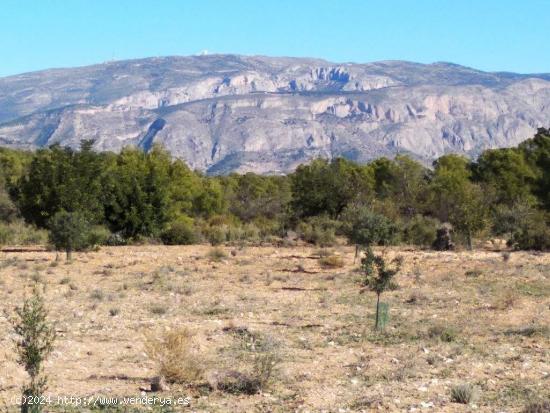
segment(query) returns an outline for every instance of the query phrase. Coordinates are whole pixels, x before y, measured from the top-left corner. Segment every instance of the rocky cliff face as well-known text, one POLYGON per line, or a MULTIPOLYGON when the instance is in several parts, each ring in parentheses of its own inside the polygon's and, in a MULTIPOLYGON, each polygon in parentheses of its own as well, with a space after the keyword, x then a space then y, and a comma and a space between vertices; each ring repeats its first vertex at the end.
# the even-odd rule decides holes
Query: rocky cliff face
POLYGON ((95 139, 97 150, 118 150, 127 145, 137 145, 147 151, 154 143, 161 143, 174 155, 185 160, 191 167, 213 173, 254 171, 261 173, 284 173, 313 158, 342 156, 362 162, 381 156, 407 153, 427 163, 443 154, 451 152, 474 156, 484 149, 515 145, 532 135, 537 127, 550 125, 550 74, 524 75, 508 73, 487 73, 447 63, 425 65, 398 61, 363 64, 337 64, 315 59, 254 57, 229 55, 154 58, 116 62, 74 69, 57 69, 0 78, 0 145, 23 148, 35 148, 58 143, 77 147, 81 139, 95 139))

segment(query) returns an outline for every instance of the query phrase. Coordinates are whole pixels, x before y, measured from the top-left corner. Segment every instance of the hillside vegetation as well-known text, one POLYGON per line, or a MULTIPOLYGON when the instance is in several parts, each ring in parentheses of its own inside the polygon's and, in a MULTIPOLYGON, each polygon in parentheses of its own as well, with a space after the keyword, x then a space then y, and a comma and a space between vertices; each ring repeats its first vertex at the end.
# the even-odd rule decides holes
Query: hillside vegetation
POLYGON ((122 245, 147 242, 175 244, 276 241, 289 243, 297 238, 323 246, 331 246, 339 235, 346 236, 354 244, 406 244, 428 247, 434 244, 437 229, 444 223, 452 224, 452 245, 471 246, 474 240, 505 239, 513 249, 550 249, 550 131, 540 128, 535 137, 514 148, 487 150, 474 163, 458 155, 444 155, 434 162, 433 169, 428 169, 407 156, 399 155, 394 159, 381 158, 363 166, 339 157, 331 161, 320 159, 298 167, 294 173, 284 176, 261 176, 252 173, 210 177, 191 170, 180 160, 174 160, 158 145, 147 152, 129 147, 118 154, 92 151, 92 141, 83 141, 79 151, 55 146, 34 152, 0 149, 0 244, 29 244, 45 242, 45 231, 60 227, 59 222, 74 222, 79 240, 67 239, 67 234, 50 234, 50 241, 59 249, 84 249, 103 244, 122 245))

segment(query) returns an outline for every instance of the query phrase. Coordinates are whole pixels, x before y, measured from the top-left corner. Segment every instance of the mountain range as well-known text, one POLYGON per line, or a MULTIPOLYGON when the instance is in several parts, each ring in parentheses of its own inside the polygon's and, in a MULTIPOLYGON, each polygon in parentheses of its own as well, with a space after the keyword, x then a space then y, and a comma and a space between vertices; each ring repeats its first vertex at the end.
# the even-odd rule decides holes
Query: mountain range
POLYGON ((111 62, 85 67, 47 70, 0 78, 0 146, 34 149, 57 143, 77 148, 82 139, 95 139, 95 149, 117 151, 128 145, 135 145, 146 151, 159 142, 176 157, 184 159, 191 168, 214 174, 251 171, 268 174, 286 173, 315 157, 333 158, 340 156, 360 162, 401 153, 410 155, 428 165, 436 158, 447 153, 457 153, 472 157, 489 148, 514 146, 533 135, 537 128, 550 126, 550 74, 522 74, 503 72, 485 72, 450 63, 423 64, 401 61, 386 61, 362 64, 330 62, 318 59, 229 55, 207 55, 182 57, 161 57, 111 62))

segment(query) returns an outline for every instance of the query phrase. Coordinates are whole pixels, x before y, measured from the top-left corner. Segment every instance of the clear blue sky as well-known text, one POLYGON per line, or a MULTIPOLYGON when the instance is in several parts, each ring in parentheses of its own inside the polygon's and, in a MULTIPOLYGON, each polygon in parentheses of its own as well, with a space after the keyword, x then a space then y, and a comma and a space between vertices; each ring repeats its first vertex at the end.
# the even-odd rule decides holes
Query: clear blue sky
POLYGON ((550 72, 550 0, 322 0, 40 0, 1 0, 0 5, 0 76, 53 67, 79 66, 111 60, 152 56, 196 54, 204 50, 214 53, 227 53, 321 57, 329 60, 363 62, 390 59, 410 60, 420 62, 449 61, 485 70, 501 70, 523 72, 550 72))

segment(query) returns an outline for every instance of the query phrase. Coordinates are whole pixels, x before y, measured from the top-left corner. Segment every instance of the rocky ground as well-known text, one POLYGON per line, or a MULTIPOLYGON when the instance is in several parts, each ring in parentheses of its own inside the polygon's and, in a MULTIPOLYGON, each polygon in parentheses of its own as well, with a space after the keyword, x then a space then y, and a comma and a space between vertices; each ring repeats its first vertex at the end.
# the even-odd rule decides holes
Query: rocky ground
MULTIPOLYGON (((0 410, 16 411, 13 402, 27 376, 16 360, 9 317, 37 283, 43 286, 46 303, 58 334, 54 352, 46 364, 50 396, 150 396, 151 379, 158 374, 157 364, 146 355, 144 342, 183 325, 193 332, 193 356, 204 371, 193 384, 172 384, 157 396, 174 399, 189 397, 190 406, 173 408, 146 407, 158 411, 241 412, 362 412, 377 411, 404 412, 520 412, 530 402, 550 397, 549 337, 550 305, 550 255, 525 252, 506 253, 485 251, 441 253, 402 249, 385 250, 388 257, 402 255, 405 263, 393 289, 382 297, 390 306, 390 322, 384 333, 373 332, 375 294, 368 292, 360 293, 358 264, 354 264, 354 248, 339 245, 330 252, 343 257, 343 268, 324 268, 319 256, 328 253, 311 247, 222 247, 226 257, 214 255, 210 246, 169 247, 165 246, 137 246, 129 247, 106 247, 96 252, 77 254, 71 264, 55 260, 55 253, 46 251, 0 252, 0 324, 0 410), (220 378, 233 370, 249 376, 258 372, 258 361, 268 359, 274 368, 269 380, 256 395, 232 394, 219 389, 220 378), (451 390, 462 384, 472 385, 474 396, 470 405, 452 402, 451 390)), ((106 410, 104 406, 89 407, 50 404, 46 411, 106 410)))

